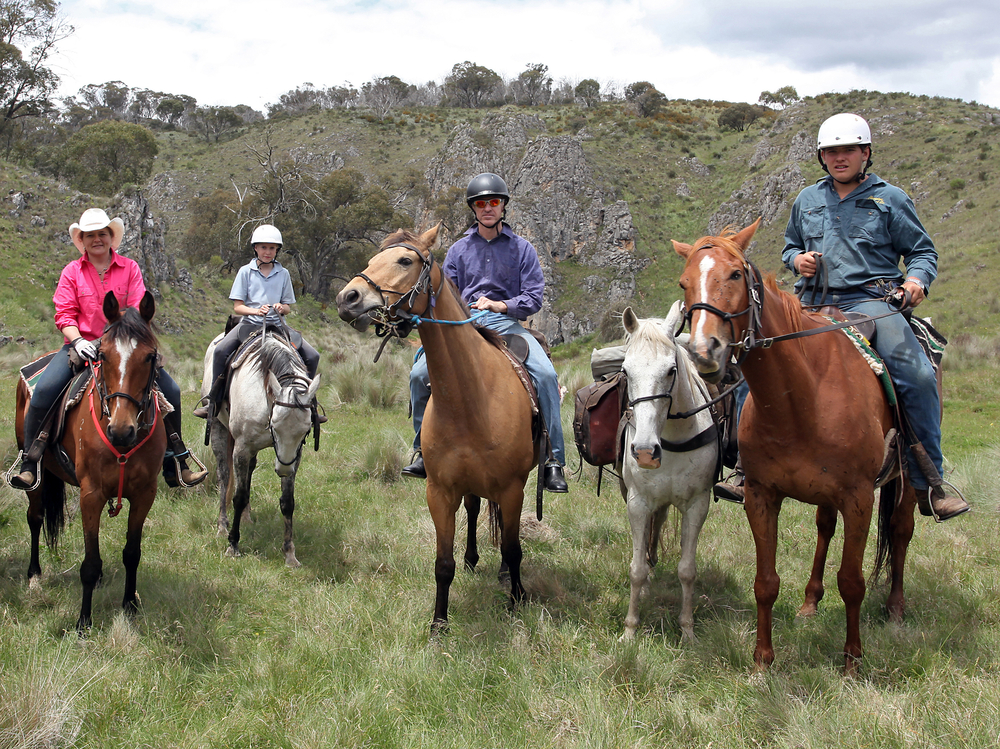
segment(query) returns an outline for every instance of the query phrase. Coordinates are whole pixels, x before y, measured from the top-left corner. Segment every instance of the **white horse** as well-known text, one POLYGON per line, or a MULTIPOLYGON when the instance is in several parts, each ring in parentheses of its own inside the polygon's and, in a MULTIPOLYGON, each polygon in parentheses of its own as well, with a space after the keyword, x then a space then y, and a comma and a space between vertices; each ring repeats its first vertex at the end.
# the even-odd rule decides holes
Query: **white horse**
MULTIPOLYGON (((295 349, 282 338, 269 335, 262 340, 258 339, 234 371, 227 403, 221 405, 211 423, 211 442, 217 463, 217 478, 220 495, 220 510, 217 527, 220 536, 228 531, 229 543, 226 556, 239 556, 240 520, 248 520, 251 479, 259 451, 272 446, 275 452, 274 470, 281 479, 280 508, 285 520, 283 551, 288 567, 298 567, 292 536, 292 518, 294 510, 294 484, 304 442, 312 426, 312 403, 319 386, 319 376, 310 379, 303 361, 295 349), (227 515, 227 505, 232 501, 233 520, 231 528, 227 515)), ((212 381, 212 355, 221 335, 210 344, 205 356, 205 382, 212 381)))
POLYGON ((681 512, 681 558, 677 568, 683 594, 679 619, 682 637, 693 642, 693 588, 696 575, 696 552, 698 537, 709 510, 711 490, 715 476, 718 446, 713 418, 707 407, 682 418, 711 400, 706 387, 689 360, 686 350, 674 337, 682 322, 680 303, 675 302, 666 320, 638 319, 630 307, 623 312, 623 323, 627 334, 623 369, 626 374, 630 416, 626 429, 622 476, 633 540, 633 553, 630 568, 631 596, 622 639, 634 639, 639 622, 639 600, 648 590, 650 569, 656 564, 660 532, 671 504, 681 512))

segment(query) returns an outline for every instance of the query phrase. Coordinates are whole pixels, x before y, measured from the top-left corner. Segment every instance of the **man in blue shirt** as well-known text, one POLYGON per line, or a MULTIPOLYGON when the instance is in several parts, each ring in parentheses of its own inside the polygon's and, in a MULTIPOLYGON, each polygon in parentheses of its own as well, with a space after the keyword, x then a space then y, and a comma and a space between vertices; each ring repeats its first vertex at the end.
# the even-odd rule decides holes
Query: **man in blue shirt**
MULTIPOLYGON (((892 311, 885 299, 889 293, 902 288, 914 308, 924 300, 937 273, 937 254, 934 244, 917 217, 912 200, 902 190, 865 171, 871 166, 871 134, 867 122, 857 115, 845 113, 833 116, 823 123, 818 134, 818 158, 828 176, 803 190, 795 201, 786 230, 782 259, 788 268, 802 276, 796 286, 823 285, 817 275, 822 256, 829 292, 827 302, 844 310, 875 316, 892 311), (898 266, 901 259, 906 268, 905 276, 898 266)), ((875 321, 877 331, 873 345, 885 363, 912 430, 910 438, 922 444, 940 476, 942 472, 940 403, 934 370, 903 315, 891 315, 875 321)), ((931 487, 911 452, 907 450, 910 483, 916 490, 926 492, 938 520, 949 519, 970 509, 964 499, 945 484, 931 487)))
MULTIPOLYGON (((535 248, 525 239, 515 234, 502 220, 510 197, 506 182, 496 174, 484 173, 474 177, 467 187, 467 202, 477 220, 448 251, 443 267, 444 272, 455 284, 464 300, 473 311, 485 310, 486 314, 476 322, 501 334, 517 334, 527 341, 529 353, 525 366, 537 389, 540 411, 549 434, 553 457, 544 467, 544 485, 547 490, 560 493, 568 491, 563 469, 565 463, 558 380, 552 364, 541 345, 520 323, 541 308, 545 283, 535 248)), ((415 460, 401 470, 404 476, 427 478, 420 447, 420 429, 430 390, 426 359, 421 352, 412 368, 410 378, 411 401, 413 414, 415 460)))

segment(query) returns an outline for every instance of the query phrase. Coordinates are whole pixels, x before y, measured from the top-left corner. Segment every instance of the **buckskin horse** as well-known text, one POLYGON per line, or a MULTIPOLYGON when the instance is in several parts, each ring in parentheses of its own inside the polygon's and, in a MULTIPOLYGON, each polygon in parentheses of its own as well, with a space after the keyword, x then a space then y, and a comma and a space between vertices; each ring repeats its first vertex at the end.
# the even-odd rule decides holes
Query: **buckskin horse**
MULTIPOLYGON (((776 657, 772 642, 772 609, 781 585, 775 568, 778 516, 785 496, 815 505, 819 537, 801 615, 813 615, 823 595, 823 573, 829 544, 840 513, 844 522, 843 559, 836 579, 846 610, 845 675, 857 671, 862 655, 859 612, 867 588, 862 566, 874 505, 874 491, 886 451, 886 436, 893 427, 893 414, 880 381, 848 336, 838 330, 803 337, 801 333, 829 325, 829 319, 804 311, 796 297, 779 290, 772 276, 763 281, 744 253, 761 220, 740 231, 719 237, 705 236, 692 245, 674 242, 675 250, 687 261, 680 280, 691 328, 690 347, 701 375, 712 382, 721 376, 732 352, 737 352, 751 393, 740 416, 739 441, 745 473, 746 511, 756 546, 757 637, 754 658, 758 670, 768 667, 776 657)), ((887 605, 891 620, 901 620, 904 611, 903 572, 907 550, 913 531, 916 494, 903 477, 883 486, 879 511, 875 579, 887 559, 891 582, 887 605)))
MULTIPOLYGON (((130 307, 122 311, 113 291, 106 294, 102 309, 108 324, 101 338, 97 359, 91 366, 93 376, 78 402, 67 410, 65 428, 59 443, 66 456, 60 460, 51 444, 40 469, 38 486, 27 492, 29 500, 27 519, 32 539, 28 572, 29 585, 36 586, 41 572, 39 557, 39 537, 44 523, 46 542, 54 548, 64 524, 65 483, 80 487, 80 511, 84 534, 85 556, 79 572, 84 595, 76 628, 82 633, 91 625, 93 590, 102 577, 103 565, 99 548, 100 519, 106 505, 111 516, 118 515, 123 497, 129 500, 127 531, 122 557, 126 575, 122 607, 129 616, 137 611, 136 577, 140 559, 143 526, 155 498, 166 447, 166 436, 157 392, 154 387, 158 364, 158 342, 149 324, 155 313, 154 297, 147 290, 137 309, 130 307)), ((17 386, 16 439, 22 450, 24 416, 31 396, 25 383, 20 378, 17 386)))
POLYGON ((628 418, 624 438, 622 476, 631 531, 633 552, 630 567, 631 596, 622 639, 634 639, 639 622, 639 606, 642 593, 648 589, 650 568, 656 564, 660 532, 671 505, 681 513, 681 556, 677 568, 683 594, 678 622, 684 639, 695 641, 693 604, 698 538, 708 513, 718 451, 717 428, 708 407, 710 397, 707 387, 698 376, 686 350, 676 341, 676 332, 684 321, 680 303, 676 301, 665 320, 637 318, 629 306, 621 316, 627 334, 623 368, 627 378, 628 418))
MULTIPOLYGON (((447 625, 449 589, 455 575, 454 542, 457 511, 465 496, 470 513, 469 539, 474 542, 477 497, 488 498, 493 535, 499 527, 501 556, 509 571, 513 606, 525 598, 520 571, 522 553, 519 534, 525 482, 538 459, 532 436, 532 409, 529 395, 495 336, 469 325, 469 311, 452 283, 447 279, 432 254, 439 241, 440 224, 418 235, 401 229, 387 237, 362 274, 357 274, 337 296, 338 316, 362 331, 372 322, 406 336, 415 323, 427 358, 432 394, 422 425, 422 450, 427 472, 426 499, 436 529, 437 549, 435 566, 436 596, 431 633, 441 632, 447 625)), ((466 553, 466 564, 473 566, 477 557, 466 553)))

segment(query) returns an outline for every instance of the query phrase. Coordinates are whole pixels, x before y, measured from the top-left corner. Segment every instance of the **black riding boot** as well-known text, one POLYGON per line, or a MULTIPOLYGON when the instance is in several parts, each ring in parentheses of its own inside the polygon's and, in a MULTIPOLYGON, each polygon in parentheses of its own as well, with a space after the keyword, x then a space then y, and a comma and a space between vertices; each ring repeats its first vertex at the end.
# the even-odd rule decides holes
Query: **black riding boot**
POLYGON ((216 378, 210 390, 210 392, 193 412, 193 416, 206 419, 210 418, 217 412, 219 403, 222 400, 225 383, 225 372, 216 378))
POLYGON ((168 439, 167 450, 164 457, 163 472, 164 479, 169 486, 189 488, 201 483, 208 475, 207 469, 189 452, 180 436, 180 415, 176 411, 163 417, 168 439), (198 470, 191 470, 187 463, 188 456, 199 464, 198 470))
POLYGON ((23 443, 27 448, 22 458, 19 474, 10 479, 11 486, 16 489, 27 490, 33 488, 36 483, 38 475, 38 464, 46 447, 48 435, 40 433, 47 411, 42 408, 29 406, 25 416, 23 434, 23 443))

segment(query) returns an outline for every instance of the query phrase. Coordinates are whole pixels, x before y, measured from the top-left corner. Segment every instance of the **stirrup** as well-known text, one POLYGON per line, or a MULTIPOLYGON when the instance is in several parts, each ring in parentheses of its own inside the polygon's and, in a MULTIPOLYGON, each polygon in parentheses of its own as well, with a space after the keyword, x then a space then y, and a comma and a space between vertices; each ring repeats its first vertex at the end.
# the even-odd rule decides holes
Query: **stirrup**
POLYGON ((175 473, 175 478, 180 488, 192 488, 202 483, 203 479, 195 484, 189 484, 182 479, 183 469, 181 462, 182 459, 189 459, 194 461, 201 471, 208 473, 208 470, 204 463, 191 451, 187 450, 184 454, 171 456, 174 463, 175 473))
POLYGON ((934 505, 931 495, 936 487, 932 485, 925 490, 917 490, 918 500, 918 505, 922 505, 921 499, 926 497, 927 508, 930 512, 924 513, 924 507, 920 507, 921 513, 932 517, 936 523, 941 523, 970 511, 972 509, 967 500, 959 489, 954 485, 948 481, 942 478, 940 486, 947 486, 952 489, 959 498, 965 503, 966 507, 958 512, 945 518, 940 517, 934 509, 934 505))
POLYGON ((17 491, 36 491, 40 485, 42 474, 42 461, 40 457, 36 462, 35 475, 35 483, 30 487, 25 489, 13 485, 12 479, 18 476, 21 472, 20 467, 24 457, 24 451, 20 450, 17 457, 14 462, 4 475, 6 483, 13 489, 17 491))

